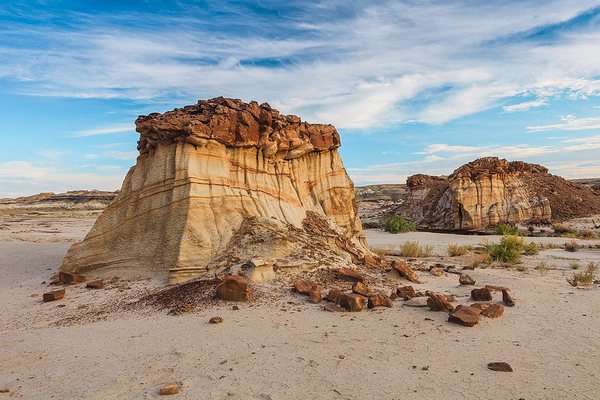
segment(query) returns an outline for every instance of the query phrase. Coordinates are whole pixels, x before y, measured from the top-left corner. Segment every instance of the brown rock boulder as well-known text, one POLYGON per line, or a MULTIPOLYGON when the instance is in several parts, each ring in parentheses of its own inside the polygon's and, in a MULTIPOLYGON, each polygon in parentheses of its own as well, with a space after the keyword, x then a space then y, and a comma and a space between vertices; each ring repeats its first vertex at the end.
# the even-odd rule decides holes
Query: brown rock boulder
POLYGON ((492 295, 490 289, 486 288, 482 288, 478 289, 473 289, 471 292, 471 298, 476 301, 491 301, 492 299, 492 295))
POLYGON ((365 278, 362 274, 355 270, 348 268, 340 268, 335 271, 335 272, 338 279, 346 281, 355 282, 365 282, 365 278))
POLYGON ((179 393, 179 385, 178 385, 174 383, 172 384, 167 384, 160 388, 159 393, 161 395, 174 395, 179 393))
POLYGON ((430 293, 427 304, 431 311, 450 311, 454 309, 454 306, 449 302, 445 296, 439 293, 430 293))
POLYGON ((85 281, 85 277, 81 275, 72 273, 62 272, 63 271, 59 272, 59 278, 60 282, 67 284, 70 284, 81 283, 85 281))
POLYGON ((102 280, 93 280, 95 281, 91 281, 86 284, 86 288, 93 289, 102 289, 104 288, 104 284, 102 280))
POLYGON ((410 267, 406 262, 399 260, 394 260, 391 264, 392 268, 394 269, 403 277, 414 283, 420 283, 419 277, 410 267))
POLYGON ((397 295, 401 298, 405 300, 407 300, 411 298, 418 296, 417 295, 413 287, 411 286, 405 286, 401 287, 397 287, 397 295))
POLYGON ((315 285, 314 285, 310 291, 309 296, 309 301, 316 304, 321 302, 322 298, 322 292, 321 285, 317 284, 315 285))
POLYGON ((333 302, 331 303, 339 304, 341 293, 340 289, 334 288, 330 290, 325 299, 328 301, 333 302))
POLYGON ((340 306, 344 308, 349 311, 357 312, 362 310, 364 307, 365 299, 366 298, 360 295, 351 293, 342 293, 340 297, 340 306))
POLYGON ((360 282, 356 282, 352 287, 352 292, 367 297, 369 297, 375 294, 375 292, 369 288, 363 283, 360 282))
POLYGON ((379 307, 381 306, 390 308, 393 307, 393 303, 391 299, 387 296, 383 294, 379 293, 378 293, 369 297, 368 302, 368 308, 372 308, 379 307))
POLYGON ((485 289, 486 288, 493 292, 506 291, 510 291, 510 289, 506 287, 502 286, 494 285, 485 285, 485 289))
POLYGON ((346 312, 347 310, 337 305, 332 303, 329 303, 325 305, 324 304, 323 308, 325 311, 332 312, 346 312))
POLYGON ((504 311, 504 305, 502 304, 490 304, 487 308, 481 311, 481 315, 482 315, 488 318, 498 318, 503 315, 504 311))
POLYGON ((515 304, 514 300, 507 290, 503 290, 502 292, 503 298, 503 302, 506 306, 511 307, 513 307, 515 304))
POLYGON ((511 365, 505 362, 490 362, 492 363, 488 363, 487 368, 493 371, 502 372, 513 372, 513 369, 511 365))
POLYGON ((475 325, 479 322, 479 318, 480 310, 476 308, 471 307, 464 305, 458 305, 454 310, 449 313, 448 321, 454 323, 459 324, 465 326, 471 327, 475 325))
POLYGON ((296 278, 294 282, 293 287, 295 291, 301 294, 305 294, 309 295, 312 289, 315 285, 315 284, 302 278, 296 278))
POLYGON ((43 301, 45 302, 49 302, 59 300, 64 298, 65 293, 65 289, 54 289, 53 291, 47 292, 43 294, 43 301))
POLYGON ((462 285, 475 285, 476 281, 470 275, 462 273, 459 278, 459 283, 462 285))
POLYGON ((229 275, 224 278, 222 282, 217 285, 217 297, 223 300, 242 301, 248 301, 252 299, 253 292, 246 279, 237 275, 229 275))

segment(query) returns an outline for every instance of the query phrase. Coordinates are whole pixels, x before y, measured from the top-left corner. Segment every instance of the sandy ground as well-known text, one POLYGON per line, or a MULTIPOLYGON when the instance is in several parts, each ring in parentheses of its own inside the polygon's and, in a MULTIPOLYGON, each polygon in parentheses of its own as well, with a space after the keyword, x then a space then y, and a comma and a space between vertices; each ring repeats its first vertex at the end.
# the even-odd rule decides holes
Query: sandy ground
MULTIPOLYGON (((328 313, 299 295, 285 291, 283 296, 268 297, 232 310, 232 303, 222 302, 201 307, 197 312, 178 316, 168 316, 166 311, 111 311, 111 303, 132 301, 153 290, 160 283, 143 278, 113 282, 105 290, 91 291, 80 285, 67 287, 66 299, 50 303, 41 303, 41 294, 50 288, 44 283, 62 260, 70 242, 82 237, 94 219, 50 220, 50 226, 39 226, 39 221, 0 221, 9 227, 0 231, 0 387, 8 387, 10 393, 0 393, 0 398, 47 399, 156 399, 159 386, 173 380, 181 384, 181 393, 171 398, 199 399, 600 399, 600 288, 574 289, 564 281, 568 272, 556 257, 583 257, 600 261, 600 249, 571 253, 556 249, 525 260, 523 271, 486 268, 468 272, 481 284, 496 284, 510 287, 517 303, 498 319, 484 319, 473 329, 447 323, 446 313, 407 307, 397 300, 393 308, 357 313, 328 313), (504 373, 487 370, 487 362, 508 361, 516 372, 504 373), (544 277, 532 269, 539 258, 558 264, 544 277), (225 319, 221 325, 208 324, 208 318, 218 315, 225 319)), ((377 231, 367 231, 372 246, 396 246, 407 239, 433 245, 440 256, 449 242, 479 244, 481 237, 417 233, 393 235, 377 231)), ((424 282, 414 288, 446 291, 455 295, 459 303, 469 302, 470 287, 458 286, 458 275, 449 273, 439 278, 419 271, 424 282)), ((438 261, 460 264, 462 260, 437 257, 438 261)))

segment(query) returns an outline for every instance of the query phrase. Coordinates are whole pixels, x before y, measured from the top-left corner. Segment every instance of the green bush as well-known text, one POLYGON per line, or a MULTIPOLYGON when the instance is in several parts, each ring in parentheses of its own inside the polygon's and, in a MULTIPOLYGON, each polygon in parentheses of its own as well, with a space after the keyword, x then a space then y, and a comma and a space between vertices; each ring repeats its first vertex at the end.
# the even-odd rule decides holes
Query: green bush
POLYGON ((519 234, 518 227, 507 224, 500 224, 502 225, 498 225, 495 229, 495 233, 501 235, 517 235, 519 234))
POLYGON ((523 254, 528 255, 537 255, 539 252, 539 248, 537 244, 533 242, 529 242, 531 243, 524 245, 523 250, 523 254))
POLYGON ((407 221, 404 217, 400 215, 396 215, 390 219, 385 222, 384 226, 384 230, 388 232, 395 233, 415 231, 416 229, 416 224, 413 222, 407 221))
POLYGON ((499 244, 490 244, 485 246, 493 261, 495 261, 513 264, 519 261, 520 254, 525 246, 523 238, 516 236, 504 236, 501 240, 499 244))

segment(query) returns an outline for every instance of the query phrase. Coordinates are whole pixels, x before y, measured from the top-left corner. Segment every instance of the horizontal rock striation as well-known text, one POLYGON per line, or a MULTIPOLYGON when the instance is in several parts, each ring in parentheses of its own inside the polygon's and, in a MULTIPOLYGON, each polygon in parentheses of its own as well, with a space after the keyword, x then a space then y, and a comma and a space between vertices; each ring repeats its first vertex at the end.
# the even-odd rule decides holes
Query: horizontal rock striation
POLYGON ((215 98, 169 112, 138 117, 136 124, 140 137, 138 148, 140 152, 136 165, 130 170, 117 197, 105 210, 84 240, 70 249, 60 270, 65 271, 87 271, 103 268, 131 269, 166 274, 172 283, 217 272, 237 272, 258 267, 256 260, 260 259, 261 276, 273 275, 266 270, 297 270, 332 265, 361 263, 366 255, 371 255, 366 245, 357 212, 353 185, 336 150, 340 145, 339 135, 333 126, 303 123, 299 117, 282 115, 268 105, 223 98, 215 98))

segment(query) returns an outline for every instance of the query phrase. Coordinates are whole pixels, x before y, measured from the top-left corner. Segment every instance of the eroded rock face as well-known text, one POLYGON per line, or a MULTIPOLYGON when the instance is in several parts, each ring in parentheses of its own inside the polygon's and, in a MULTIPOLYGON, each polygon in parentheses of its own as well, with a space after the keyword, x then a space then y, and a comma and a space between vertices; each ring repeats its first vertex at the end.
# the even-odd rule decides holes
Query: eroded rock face
POLYGON ((172 283, 217 272, 236 273, 255 258, 272 260, 274 271, 284 268, 299 270, 326 265, 350 266, 363 262, 366 255, 372 256, 366 245, 357 212, 353 187, 337 150, 341 139, 333 126, 302 122, 299 117, 282 115, 267 104, 245 103, 236 99, 216 98, 161 114, 155 113, 137 118, 136 126, 140 136, 138 162, 129 172, 117 197, 104 211, 83 241, 71 247, 60 270, 67 272, 83 272, 100 268, 131 269, 166 275, 172 283))
POLYGON ((504 223, 546 222, 563 220, 568 218, 588 216, 600 212, 600 196, 590 188, 581 186, 557 176, 551 175, 545 167, 520 161, 511 162, 493 157, 485 157, 462 166, 447 177, 438 177, 423 175, 415 175, 408 178, 407 185, 409 192, 400 212, 422 227, 440 229, 457 229, 461 230, 482 229, 504 223))

